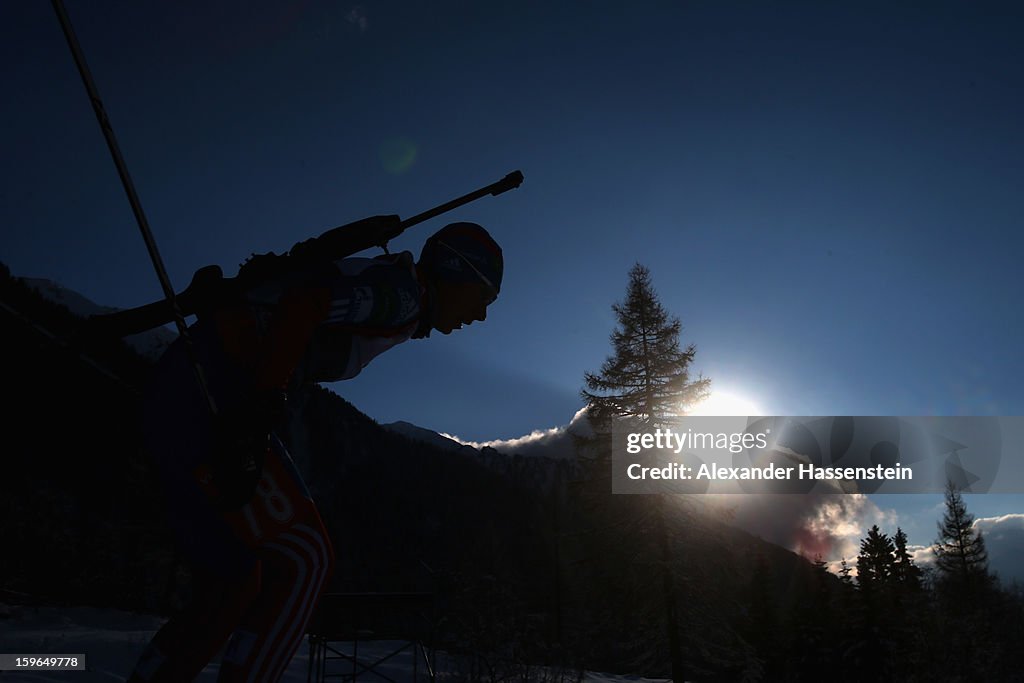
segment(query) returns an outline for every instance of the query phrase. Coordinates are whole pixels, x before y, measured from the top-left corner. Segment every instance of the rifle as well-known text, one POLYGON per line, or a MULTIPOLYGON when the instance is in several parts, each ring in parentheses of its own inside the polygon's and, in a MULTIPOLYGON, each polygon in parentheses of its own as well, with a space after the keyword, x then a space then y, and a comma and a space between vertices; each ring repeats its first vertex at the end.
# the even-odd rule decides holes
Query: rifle
MULTIPOLYGON (((299 270, 313 263, 340 259, 373 247, 382 247, 387 253, 387 243, 410 227, 452 210, 487 195, 495 196, 520 186, 524 178, 518 169, 496 182, 401 221, 397 226, 382 227, 378 218, 365 219, 330 229, 319 236, 294 245, 286 257, 273 254, 254 255, 241 269, 236 277, 226 279, 218 265, 205 266, 196 271, 188 287, 174 297, 182 317, 214 309, 224 302, 236 299, 238 295, 285 273, 299 270)), ((90 316, 89 325, 98 334, 121 337, 137 333, 172 322, 175 317, 170 301, 163 299, 149 304, 108 314, 90 316)))

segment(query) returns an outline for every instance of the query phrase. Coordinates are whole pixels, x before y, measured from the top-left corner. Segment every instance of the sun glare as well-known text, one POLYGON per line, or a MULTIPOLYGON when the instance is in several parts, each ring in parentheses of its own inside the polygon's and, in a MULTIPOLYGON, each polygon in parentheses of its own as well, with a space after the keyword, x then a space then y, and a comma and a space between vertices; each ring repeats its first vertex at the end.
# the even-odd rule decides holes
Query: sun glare
POLYGON ((750 399, 734 393, 719 391, 713 391, 709 397, 687 414, 693 416, 756 416, 763 415, 762 409, 750 399))

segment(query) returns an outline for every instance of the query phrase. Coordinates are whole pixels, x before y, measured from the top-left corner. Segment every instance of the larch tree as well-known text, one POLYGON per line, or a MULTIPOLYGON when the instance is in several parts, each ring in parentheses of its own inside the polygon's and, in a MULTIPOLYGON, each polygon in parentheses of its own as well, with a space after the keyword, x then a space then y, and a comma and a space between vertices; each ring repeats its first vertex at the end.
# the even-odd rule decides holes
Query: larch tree
POLYGON ((597 373, 585 373, 586 389, 581 393, 588 406, 588 419, 601 432, 614 417, 633 417, 651 429, 668 425, 709 395, 710 379, 699 377, 691 380, 690 367, 696 353, 695 345, 680 348, 681 323, 678 318, 669 316, 654 291, 649 270, 641 264, 635 264, 630 272, 626 300, 612 305, 618 324, 611 336, 613 351, 597 373))
MULTIPOLYGON (((585 374, 585 389, 580 393, 588 406, 588 418, 600 440, 607 444, 613 419, 632 418, 646 431, 668 426, 709 395, 710 379, 700 377, 692 378, 690 368, 697 349, 691 344, 682 349, 680 344, 681 322, 664 309, 653 287, 649 270, 640 263, 631 268, 625 301, 612 305, 618 323, 611 335, 612 353, 604 362, 599 372, 585 374)), ((655 543, 664 622, 670 655, 673 680, 683 681, 682 625, 678 616, 672 547, 666 519, 667 494, 657 494, 648 508, 649 531, 655 543)))
POLYGON ((974 516, 969 513, 960 493, 954 484, 949 480, 945 492, 945 511, 942 521, 938 523, 938 537, 934 545, 936 564, 942 578, 954 586, 968 588, 988 578, 988 556, 982 532, 974 527, 974 516))

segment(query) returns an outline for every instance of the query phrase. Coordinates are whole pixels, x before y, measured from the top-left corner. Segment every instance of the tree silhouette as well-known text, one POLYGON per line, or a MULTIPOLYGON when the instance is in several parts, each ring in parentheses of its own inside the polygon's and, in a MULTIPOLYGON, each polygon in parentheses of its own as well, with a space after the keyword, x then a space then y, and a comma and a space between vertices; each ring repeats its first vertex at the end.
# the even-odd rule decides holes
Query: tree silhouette
MULTIPOLYGON (((689 367, 696 353, 695 346, 680 347, 681 322, 668 315, 654 291, 649 270, 639 263, 631 268, 625 301, 613 305, 618 324, 611 335, 613 353, 604 362, 599 372, 585 374, 586 388, 580 393, 588 406, 588 417, 597 435, 595 441, 608 445, 612 419, 626 417, 635 419, 647 430, 667 426, 708 395, 710 380, 702 377, 691 380, 689 367)), ((667 494, 660 494, 642 502, 644 509, 639 510, 643 532, 653 541, 664 620, 674 680, 684 681, 681 624, 678 614, 672 547, 666 509, 670 504, 667 494)), ((608 458, 611 449, 599 447, 598 462, 608 458)), ((601 471, 606 470, 606 463, 600 462, 601 471)))
POLYGON ((861 543, 861 550, 857 560, 858 584, 863 591, 868 592, 877 590, 891 581, 894 574, 894 557, 895 547, 892 540, 885 534, 881 533, 877 525, 873 525, 861 543))
POLYGON ((920 587, 922 571, 913 561, 911 556, 907 549, 907 536, 901 528, 897 526, 897 531, 893 538, 894 548, 893 579, 902 587, 910 589, 916 589, 920 587))
POLYGON ((948 481, 945 492, 945 501, 946 509, 942 520, 938 525, 939 536, 935 543, 936 564, 941 573, 948 578, 958 582, 968 582, 971 578, 980 574, 988 574, 988 557, 981 531, 973 528, 974 518, 968 511, 961 495, 953 483, 948 481))
POLYGON ((852 569, 844 556, 841 561, 841 567, 839 571, 839 576, 844 586, 853 586, 852 569))
POLYGON ((988 557, 983 537, 956 486, 948 480, 945 492, 945 509, 942 520, 938 524, 938 537, 934 544, 937 571, 935 583, 939 623, 939 642, 955 643, 956 647, 936 655, 951 680, 1010 680, 1011 661, 1015 677, 1019 679, 1019 639, 1014 643, 1009 633, 1023 633, 1019 606, 1011 609, 1004 593, 999 590, 997 581, 989 574, 988 557))
POLYGON ((680 350, 681 323, 678 318, 670 317, 661 304, 653 288, 649 270, 641 264, 635 264, 628 275, 630 279, 625 301, 612 305, 619 324, 611 335, 613 354, 607 358, 599 373, 585 373, 586 390, 581 393, 588 406, 588 417, 596 427, 606 427, 612 417, 635 417, 652 429, 669 425, 689 408, 706 398, 709 392, 710 379, 699 377, 691 382, 689 368, 697 350, 692 344, 680 350))
POLYGON ((974 516, 969 513, 959 491, 952 482, 948 480, 945 492, 945 510, 942 521, 938 523, 938 537, 934 544, 939 587, 957 609, 965 609, 969 603, 976 602, 984 598, 992 581, 988 568, 988 556, 981 530, 974 528, 974 516))

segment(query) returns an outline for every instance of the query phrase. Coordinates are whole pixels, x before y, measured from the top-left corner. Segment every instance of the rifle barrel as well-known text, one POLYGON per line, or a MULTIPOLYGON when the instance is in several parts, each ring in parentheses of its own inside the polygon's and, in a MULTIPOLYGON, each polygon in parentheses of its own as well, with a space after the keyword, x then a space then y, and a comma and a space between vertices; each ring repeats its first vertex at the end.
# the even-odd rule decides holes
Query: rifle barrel
POLYGON ((489 194, 495 196, 508 190, 518 188, 523 181, 523 174, 518 170, 506 175, 503 179, 489 185, 404 220, 401 224, 402 230, 452 210, 489 194))

